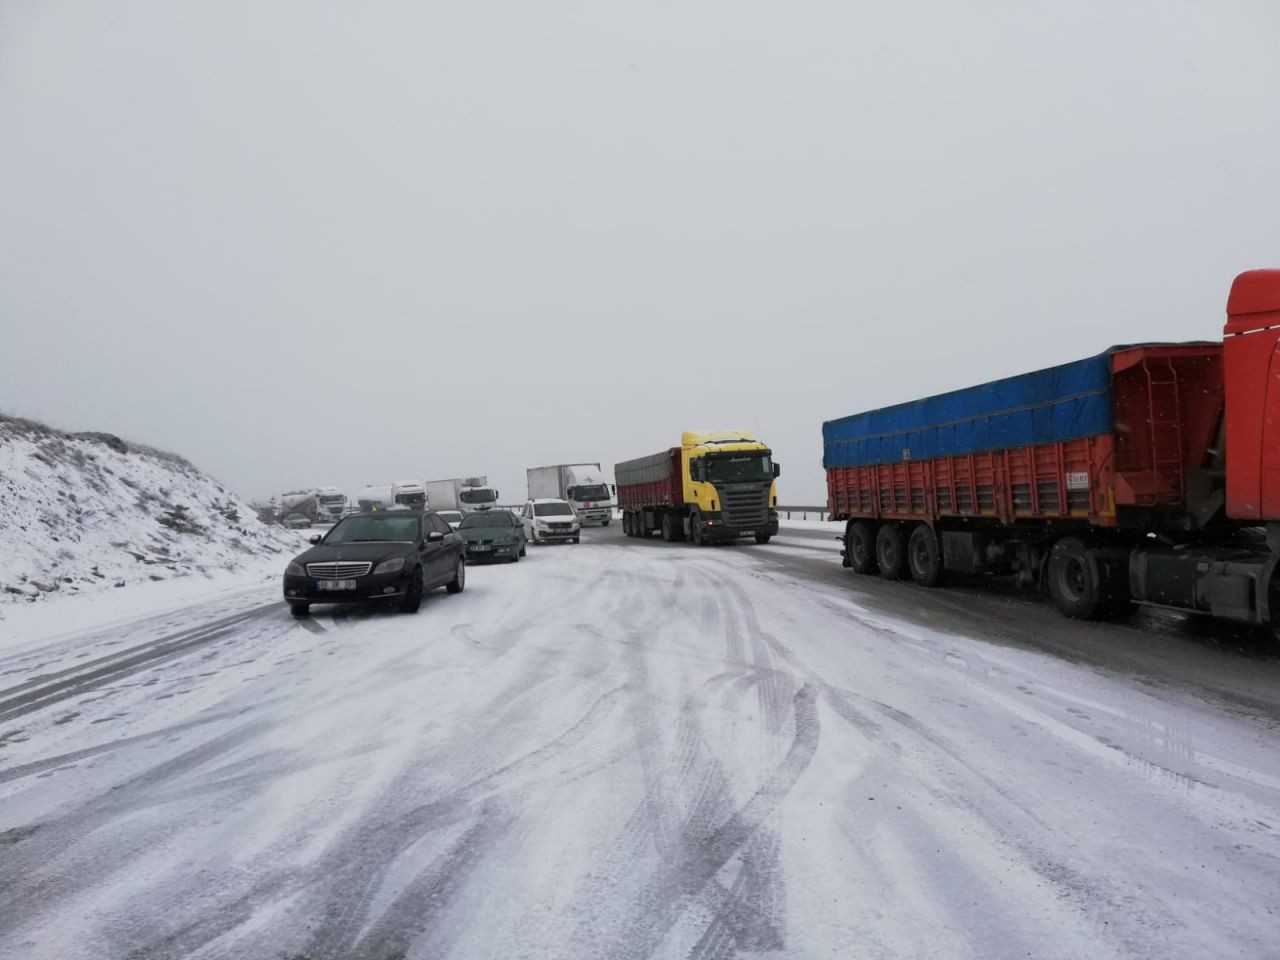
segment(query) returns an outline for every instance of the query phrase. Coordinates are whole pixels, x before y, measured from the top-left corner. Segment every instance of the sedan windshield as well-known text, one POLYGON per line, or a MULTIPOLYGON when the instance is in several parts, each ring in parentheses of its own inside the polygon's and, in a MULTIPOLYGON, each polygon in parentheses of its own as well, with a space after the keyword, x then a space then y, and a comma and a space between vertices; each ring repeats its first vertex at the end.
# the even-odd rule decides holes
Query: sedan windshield
POLYGON ((373 517, 349 517, 340 521, 330 531, 322 542, 326 544, 365 542, 412 542, 418 537, 419 521, 417 517, 398 515, 386 515, 373 517))
POLYGON ((537 516, 573 516, 573 511, 569 504, 561 502, 549 503, 534 504, 534 514, 537 516))
POLYGON ((772 479, 772 471, 771 456, 753 454, 740 456, 708 457, 706 465, 707 479, 712 482, 742 482, 772 479))
POLYGON ((469 513, 463 519, 459 529, 488 528, 504 528, 513 526, 513 519, 507 511, 486 511, 469 513))

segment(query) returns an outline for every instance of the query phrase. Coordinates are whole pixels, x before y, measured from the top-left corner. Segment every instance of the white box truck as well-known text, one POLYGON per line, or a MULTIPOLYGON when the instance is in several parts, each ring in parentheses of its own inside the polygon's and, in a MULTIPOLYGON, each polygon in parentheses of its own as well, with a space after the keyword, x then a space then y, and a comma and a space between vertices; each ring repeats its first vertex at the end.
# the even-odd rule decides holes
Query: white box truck
POLYGON ((554 498, 566 500, 571 504, 583 524, 592 523, 607 527, 613 515, 613 488, 607 484, 598 463, 562 464, 527 469, 528 495, 530 499, 554 498))
POLYGON ((497 505, 499 492, 488 485, 487 477, 482 476, 467 477, 428 481, 425 485, 425 491, 432 509, 439 510, 457 510, 465 512, 490 509, 497 505))

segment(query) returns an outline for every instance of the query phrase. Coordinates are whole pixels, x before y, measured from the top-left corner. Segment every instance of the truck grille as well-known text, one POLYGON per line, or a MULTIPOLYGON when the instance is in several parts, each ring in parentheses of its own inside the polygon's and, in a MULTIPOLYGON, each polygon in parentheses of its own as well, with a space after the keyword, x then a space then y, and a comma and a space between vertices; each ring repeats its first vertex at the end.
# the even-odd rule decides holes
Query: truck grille
POLYGON ((363 576, 369 573, 372 565, 370 562, 319 562, 306 564, 308 575, 317 579, 348 579, 363 576))
POLYGON ((768 488, 759 488, 739 491, 721 491, 723 521, 727 527, 754 528, 763 525, 768 519, 768 488))

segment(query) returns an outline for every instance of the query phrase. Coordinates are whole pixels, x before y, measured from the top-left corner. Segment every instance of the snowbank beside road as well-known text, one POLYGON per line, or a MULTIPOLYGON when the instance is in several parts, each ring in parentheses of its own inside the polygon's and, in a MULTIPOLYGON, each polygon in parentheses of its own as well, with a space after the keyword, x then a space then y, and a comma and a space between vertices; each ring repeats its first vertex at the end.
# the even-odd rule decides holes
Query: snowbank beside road
POLYGON ((299 546, 298 534, 261 523, 248 505, 181 457, 96 433, 65 433, 34 422, 0 415, 0 605, 114 588, 196 574, 208 577, 233 573, 269 557, 278 557, 299 546))

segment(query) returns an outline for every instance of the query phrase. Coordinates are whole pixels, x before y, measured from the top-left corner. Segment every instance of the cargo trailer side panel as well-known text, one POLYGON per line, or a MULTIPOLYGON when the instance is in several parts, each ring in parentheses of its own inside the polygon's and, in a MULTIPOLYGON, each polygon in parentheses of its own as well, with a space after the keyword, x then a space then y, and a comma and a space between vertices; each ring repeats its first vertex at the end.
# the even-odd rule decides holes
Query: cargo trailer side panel
POLYGON ((678 507, 683 505, 683 486, 680 466, 681 448, 677 447, 649 456, 616 464, 614 470, 619 507, 624 510, 635 510, 658 507, 678 507))

